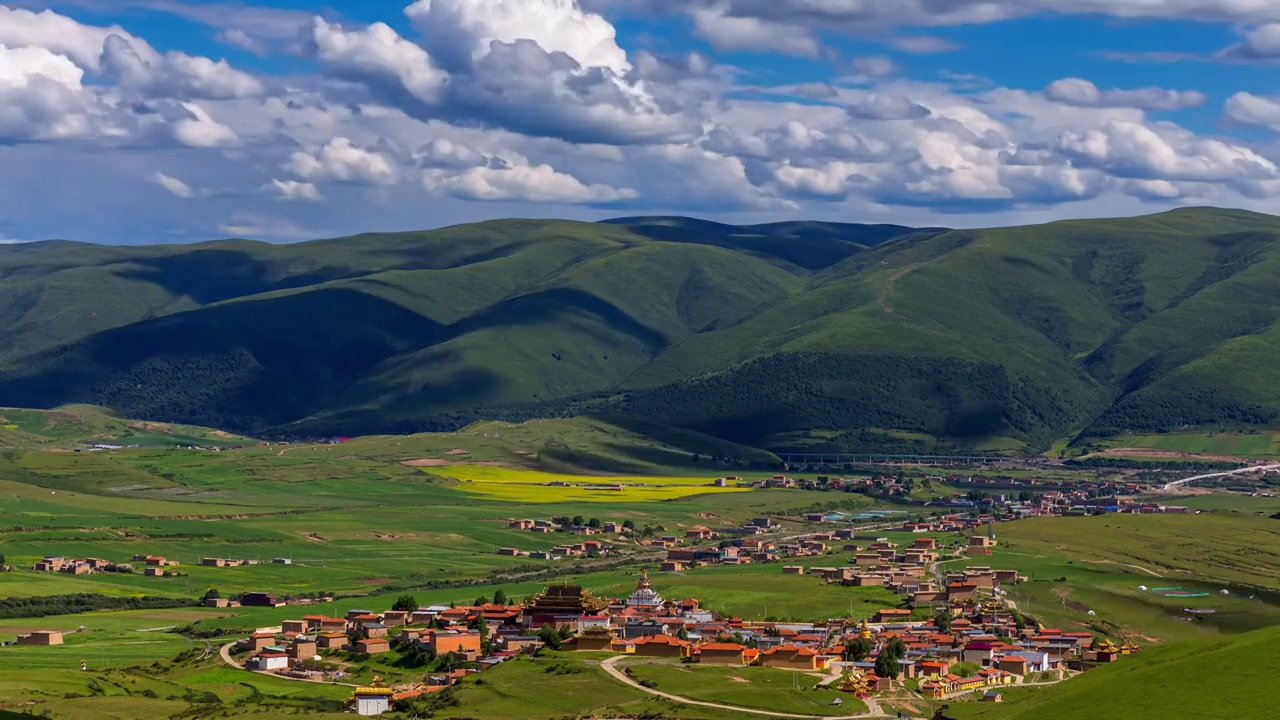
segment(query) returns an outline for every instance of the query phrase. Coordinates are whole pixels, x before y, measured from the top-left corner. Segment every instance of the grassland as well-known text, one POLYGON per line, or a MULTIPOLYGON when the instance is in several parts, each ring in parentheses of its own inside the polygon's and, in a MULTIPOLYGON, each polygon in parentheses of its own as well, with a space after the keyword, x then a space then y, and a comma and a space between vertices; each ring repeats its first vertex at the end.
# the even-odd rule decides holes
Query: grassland
POLYGON ((1021 609, 1047 626, 1066 629, 1085 628, 1112 635, 1128 632, 1164 642, 1212 637, 1280 624, 1280 607, 1274 596, 1275 580, 1280 574, 1275 521, 1225 514, 1126 516, 1112 515, 1087 518, 1033 519, 1000 525, 995 554, 946 563, 942 567, 974 564, 1016 568, 1030 580, 1010 588, 1010 597, 1021 609), (1209 595, 1201 598, 1167 597, 1143 588, 1182 587, 1209 595), (1183 607, 1215 611, 1193 621, 1183 607))
POLYGON ((454 714, 486 720, 506 720, 510 718, 615 717, 668 717, 692 720, 726 720, 738 716, 731 712, 678 704, 648 695, 609 678, 598 665, 605 656, 592 653, 549 653, 536 659, 522 659, 506 663, 478 678, 465 681, 455 693, 458 703, 454 714))
POLYGON ((676 664, 669 661, 636 659, 626 661, 624 666, 637 681, 649 681, 655 689, 682 697, 706 702, 721 703, 782 713, 806 715, 852 715, 867 711, 865 705, 854 696, 837 691, 833 687, 816 688, 822 678, 813 674, 758 667, 732 667, 692 664, 676 664), (841 698, 841 704, 832 705, 835 698, 841 698))
POLYGON ((122 419, 104 408, 86 405, 69 405, 49 411, 0 407, 0 450, 13 449, 69 450, 95 443, 111 445, 130 445, 168 447, 176 445, 199 445, 209 447, 223 447, 243 444, 255 441, 223 431, 188 425, 122 419))
POLYGON ((1236 718, 1240 720, 1265 720, 1274 716, 1272 666, 1275 643, 1280 641, 1280 629, 1270 628, 1228 638, 1194 641, 1147 649, 1133 659, 1091 671, 1048 692, 1037 689, 1009 689, 1001 705, 973 702, 952 704, 943 715, 956 720, 1090 720, 1101 717, 1236 718))
POLYGON ((1204 431, 1116 436, 1098 444, 1107 449, 1108 454, 1124 456, 1126 449, 1144 451, 1161 451, 1169 453, 1186 453, 1198 455, 1263 459, 1280 456, 1280 434, 1267 428, 1252 432, 1234 432, 1228 431, 1208 432, 1204 431))
MULTIPOLYGON (((344 596, 321 610, 334 615, 359 607, 383 609, 406 591, 424 603, 467 603, 500 587, 512 598, 529 597, 551 580, 581 584, 601 596, 625 596, 635 587, 640 566, 654 567, 662 552, 623 542, 614 558, 539 563, 497 555, 496 548, 547 549, 568 537, 508 529, 509 518, 583 515, 678 535, 694 525, 729 526, 760 515, 793 516, 808 508, 839 503, 845 511, 887 509, 920 512, 922 507, 885 505, 860 495, 794 490, 715 492, 704 484, 733 471, 648 434, 612 436, 593 420, 576 420, 476 426, 463 433, 359 438, 342 444, 294 444, 207 452, 156 447, 89 453, 15 447, 0 454, 0 549, 17 571, 0 574, 0 597, 38 597, 79 592, 191 599, 213 586, 225 594, 254 590, 296 594, 330 591, 344 596), (138 553, 159 554, 181 561, 179 577, 157 578, 102 573, 84 577, 31 572, 29 563, 46 553, 125 560, 138 553), (475 492, 473 486, 559 491, 554 480, 607 484, 641 482, 680 493, 666 500, 604 491, 612 500, 516 497, 475 492), (562 455, 547 452, 560 431, 568 434, 573 457, 592 456, 621 475, 571 475, 562 455), (688 460, 648 474, 635 471, 661 447, 688 460), (257 566, 215 569, 197 564, 205 556, 260 558, 257 566)), ((1275 522, 1245 513, 1215 512, 1192 515, 1035 519, 999 525, 996 555, 955 562, 1017 568, 1031 579, 1010 593, 1022 609, 1048 625, 1136 633, 1156 649, 1181 641, 1209 641, 1280 623, 1280 608, 1261 597, 1280 575, 1280 540, 1275 522), (1137 587, 1167 585, 1207 590, 1209 598, 1169 599, 1137 587), (1189 623, 1180 608, 1192 604, 1218 612, 1189 623)), ((281 608, 139 610, 0 621, 0 639, 33 629, 71 630, 63 647, 0 647, 0 700, 28 699, 61 717, 167 717, 205 707, 185 696, 188 687, 220 697, 219 713, 238 718, 256 706, 325 718, 346 690, 253 676, 198 658, 206 645, 164 628, 189 625, 201 632, 245 633, 307 612, 294 606, 281 608)), ((590 657, 554 657, 502 666, 460 686, 447 717, 553 717, 609 713, 716 719, 718 711, 675 707, 607 680, 590 657), (525 687, 546 687, 532 704, 525 687)), ((885 589, 825 585, 813 575, 783 575, 778 563, 651 573, 655 588, 669 598, 695 597, 717 612, 755 620, 864 616, 902 601, 885 589)), ((741 704, 794 711, 823 693, 775 693, 767 674, 719 683, 680 674, 656 679, 661 689, 699 699, 740 695, 741 704)), ((415 671, 394 666, 389 656, 353 673, 358 681, 377 673, 408 681, 415 671)), ((836 552, 800 561, 811 566, 848 564, 848 553, 836 552)), ((802 533, 810 527, 788 519, 777 537, 802 533)), ((910 533, 882 532, 891 539, 909 542, 910 533)), ((927 496, 947 494, 952 489, 936 485, 927 496)))

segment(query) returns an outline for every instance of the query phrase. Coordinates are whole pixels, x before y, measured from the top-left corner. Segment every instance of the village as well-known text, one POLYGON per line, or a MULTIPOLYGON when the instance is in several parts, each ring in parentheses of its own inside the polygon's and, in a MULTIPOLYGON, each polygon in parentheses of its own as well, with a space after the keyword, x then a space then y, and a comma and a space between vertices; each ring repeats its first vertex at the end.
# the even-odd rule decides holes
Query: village
POLYGON ((357 667, 401 668, 404 662, 378 663, 378 656, 419 659, 425 667, 421 674, 389 684, 379 676, 352 690, 349 709, 366 717, 384 713, 413 698, 443 690, 514 659, 551 650, 607 654, 604 666, 613 677, 630 684, 625 664, 639 658, 673 663, 785 669, 821 677, 819 685, 864 700, 889 691, 936 700, 978 695, 982 701, 999 702, 1004 686, 1057 683, 1085 670, 1140 651, 1127 637, 1119 643, 1086 631, 1064 631, 1031 623, 1005 602, 1002 586, 1020 581, 1017 571, 975 567, 945 575, 942 584, 920 578, 931 569, 936 545, 931 538, 923 538, 903 549, 876 542, 855 556, 869 561, 847 569, 806 568, 828 582, 895 585, 908 596, 902 607, 884 607, 867 619, 835 618, 803 622, 762 622, 722 616, 693 599, 666 600, 643 570, 632 593, 624 598, 602 598, 572 583, 553 585, 517 604, 498 594, 492 601, 466 606, 398 606, 385 610, 353 609, 340 618, 313 613, 260 629, 223 649, 224 660, 247 670, 303 680, 337 682, 357 667))

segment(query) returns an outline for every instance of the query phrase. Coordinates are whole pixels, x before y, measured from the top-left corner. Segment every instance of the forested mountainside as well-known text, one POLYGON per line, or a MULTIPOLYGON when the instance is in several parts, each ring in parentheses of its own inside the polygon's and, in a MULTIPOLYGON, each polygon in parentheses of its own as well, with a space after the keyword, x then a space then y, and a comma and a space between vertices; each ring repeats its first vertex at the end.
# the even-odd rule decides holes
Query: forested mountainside
POLYGON ((111 247, 61 241, 0 246, 0 406, 49 407, 74 402, 104 405, 126 415, 254 432, 353 434, 451 428, 478 419, 593 413, 619 415, 706 432, 737 442, 774 448, 817 443, 825 448, 912 447, 928 437, 954 445, 1041 449, 1057 438, 1201 425, 1273 424, 1280 415, 1280 218, 1239 211, 1186 209, 1139 218, 1062 222, 1039 226, 955 231, 876 225, 793 223, 740 227, 681 218, 628 218, 602 223, 517 220, 488 222, 425 232, 367 235, 281 246, 234 240, 186 246, 111 247))

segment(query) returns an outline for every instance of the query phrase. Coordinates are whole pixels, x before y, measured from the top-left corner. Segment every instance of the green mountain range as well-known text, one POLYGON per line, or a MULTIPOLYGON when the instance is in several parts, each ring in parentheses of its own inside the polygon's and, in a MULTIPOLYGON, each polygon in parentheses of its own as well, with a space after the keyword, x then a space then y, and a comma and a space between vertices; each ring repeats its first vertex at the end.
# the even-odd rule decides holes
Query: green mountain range
POLYGON ((100 404, 128 416, 262 433, 349 434, 449 429, 480 419, 600 414, 691 429, 752 446, 836 449, 967 447, 1036 450, 1058 440, 1197 426, 1273 424, 1280 414, 1280 218, 1240 211, 1190 208, 1146 217, 982 230, 949 230, 827 223, 786 223, 740 227, 682 218, 628 218, 602 223, 518 220, 488 222, 427 232, 365 235, 282 246, 235 240, 182 246, 111 247, 60 241, 0 246, 0 405, 45 408, 68 403, 100 404))

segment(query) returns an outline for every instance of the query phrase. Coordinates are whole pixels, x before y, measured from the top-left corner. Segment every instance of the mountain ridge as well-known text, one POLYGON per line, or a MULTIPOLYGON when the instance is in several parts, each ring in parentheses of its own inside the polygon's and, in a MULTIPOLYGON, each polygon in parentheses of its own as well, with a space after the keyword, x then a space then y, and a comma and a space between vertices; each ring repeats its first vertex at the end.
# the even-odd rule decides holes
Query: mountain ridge
POLYGON ((599 223, 552 220, 500 220, 423 232, 366 234, 287 245, 232 241, 163 246, 44 245, 37 251, 0 254, 0 404, 48 408, 72 402, 100 404, 130 415, 255 432, 333 431, 337 434, 453 428, 474 420, 601 412, 683 427, 758 446, 852 447, 870 444, 902 448, 991 446, 1032 451, 1083 428, 1079 441, 1129 431, 1160 431, 1183 425, 1269 425, 1280 417, 1280 370, 1269 369, 1280 342, 1280 290, 1270 280, 1280 268, 1280 218, 1243 211, 1198 207, 1134 218, 1063 221, 1037 226, 963 230, 807 222, 736 226, 684 218, 620 218, 599 223))

